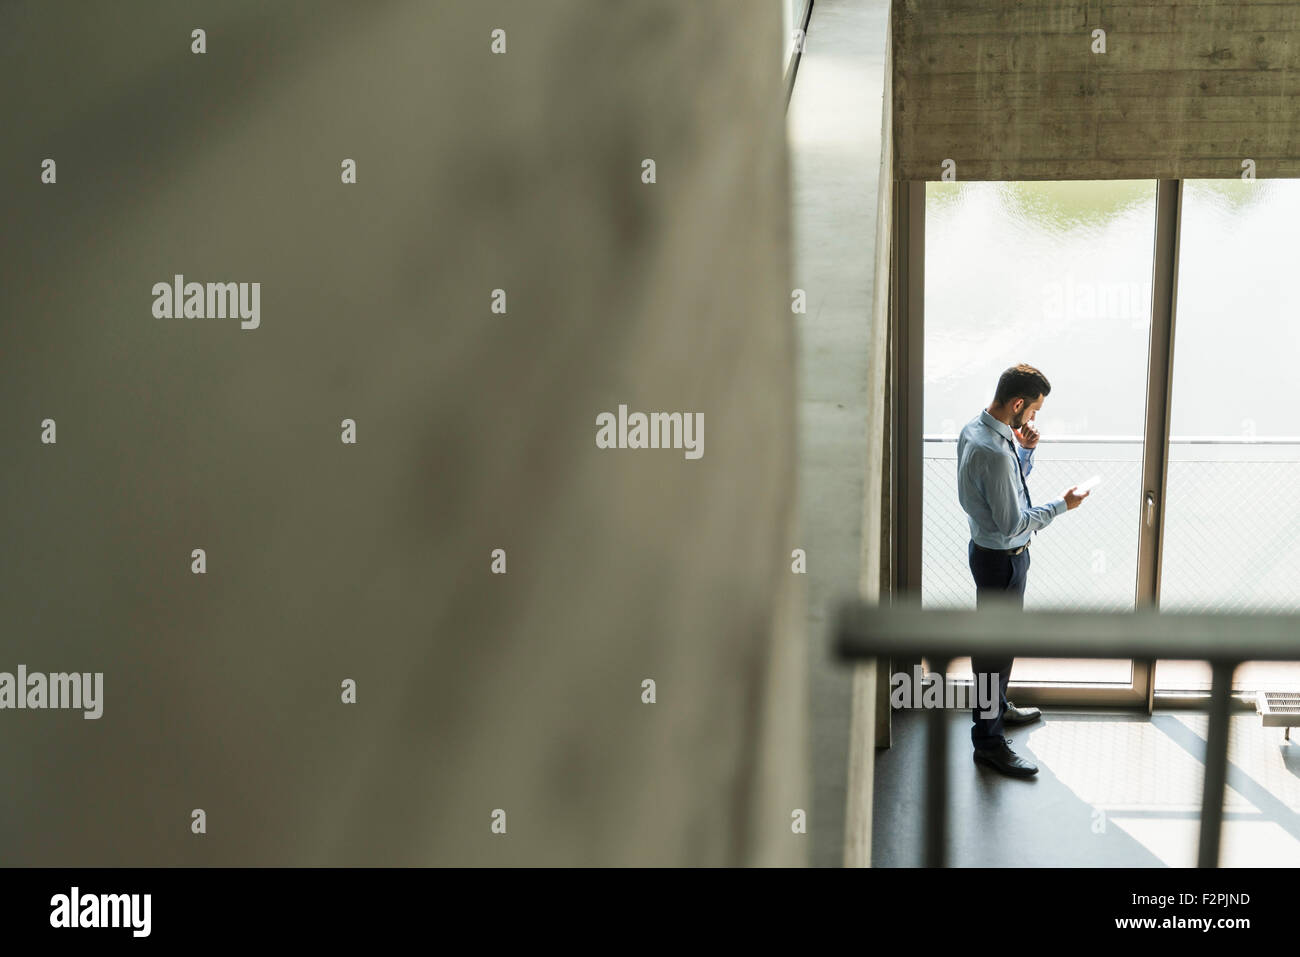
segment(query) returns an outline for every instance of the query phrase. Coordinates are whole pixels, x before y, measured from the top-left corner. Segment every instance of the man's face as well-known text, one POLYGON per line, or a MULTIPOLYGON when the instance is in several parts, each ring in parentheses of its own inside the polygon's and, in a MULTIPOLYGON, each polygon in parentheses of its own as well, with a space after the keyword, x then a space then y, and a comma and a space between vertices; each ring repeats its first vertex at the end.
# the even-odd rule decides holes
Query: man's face
POLYGON ((1012 429, 1020 429, 1027 421, 1033 421, 1037 411, 1042 407, 1045 397, 1040 394, 1031 404, 1022 398, 1014 401, 1022 406, 1018 411, 1013 411, 1011 425, 1012 429))

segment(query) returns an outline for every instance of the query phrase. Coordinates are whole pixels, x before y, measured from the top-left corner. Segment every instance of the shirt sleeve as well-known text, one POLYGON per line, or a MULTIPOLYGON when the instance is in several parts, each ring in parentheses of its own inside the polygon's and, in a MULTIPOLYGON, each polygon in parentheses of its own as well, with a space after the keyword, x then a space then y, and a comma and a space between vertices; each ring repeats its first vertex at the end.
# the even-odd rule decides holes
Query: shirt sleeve
POLYGON ((980 457, 983 491, 993 520, 1000 533, 1009 538, 1045 527, 1058 515, 1066 510, 1066 503, 1062 497, 1044 505, 1021 509, 1018 492, 1019 476, 1015 471, 1015 464, 1004 455, 983 451, 980 457))

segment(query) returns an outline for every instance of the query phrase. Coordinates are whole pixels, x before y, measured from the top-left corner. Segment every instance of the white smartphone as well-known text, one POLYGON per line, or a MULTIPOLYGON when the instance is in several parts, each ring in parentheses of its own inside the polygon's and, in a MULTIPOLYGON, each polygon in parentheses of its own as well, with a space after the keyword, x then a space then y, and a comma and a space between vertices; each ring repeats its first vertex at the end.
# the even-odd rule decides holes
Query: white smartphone
POLYGON ((1098 474, 1093 476, 1076 486, 1076 490, 1081 493, 1085 493, 1089 492, 1102 482, 1102 476, 1098 474))

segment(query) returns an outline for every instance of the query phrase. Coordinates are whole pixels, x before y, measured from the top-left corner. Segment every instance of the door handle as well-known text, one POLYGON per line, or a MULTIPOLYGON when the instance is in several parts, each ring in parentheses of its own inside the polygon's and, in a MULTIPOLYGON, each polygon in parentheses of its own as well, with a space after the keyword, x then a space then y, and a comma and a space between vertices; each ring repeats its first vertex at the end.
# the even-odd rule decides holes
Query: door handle
POLYGON ((1145 515, 1146 527, 1152 527, 1154 523, 1155 501, 1155 495, 1154 491, 1148 490, 1145 495, 1146 511, 1145 515))

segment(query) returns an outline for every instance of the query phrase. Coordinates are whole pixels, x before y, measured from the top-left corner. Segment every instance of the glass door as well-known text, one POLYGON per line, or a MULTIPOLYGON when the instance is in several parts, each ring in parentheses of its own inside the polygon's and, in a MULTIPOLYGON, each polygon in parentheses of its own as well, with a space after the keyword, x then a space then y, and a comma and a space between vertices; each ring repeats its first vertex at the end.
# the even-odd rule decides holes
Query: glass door
MULTIPOLYGON (((1300 180, 911 183, 903 232, 909 278, 900 286, 899 375, 910 380, 895 423, 905 443, 897 485, 900 587, 918 589, 926 607, 974 607, 974 589, 965 554, 970 531, 956 496, 955 442, 961 427, 989 404, 1000 371, 1024 361, 1044 371, 1053 387, 1035 421, 1043 435, 1027 485, 1040 504, 1093 474, 1103 479, 1084 506, 1058 517, 1033 540, 1026 608, 1120 611, 1151 602, 1168 611, 1300 611, 1300 504, 1290 492, 1300 486, 1300 410, 1291 381, 1300 359, 1300 295, 1293 262, 1300 237, 1300 180)), ((1208 691, 1209 667, 1202 662, 1018 660, 1013 677, 1018 700, 1145 704, 1154 696, 1208 691)), ((1247 663, 1237 670, 1238 691, 1300 689, 1300 663, 1247 663)), ((969 678, 969 661, 956 661, 950 674, 969 678)))
MULTIPOLYGON (((1183 182, 1167 482, 1159 590, 1161 609, 1239 613, 1300 610, 1300 408, 1293 379, 1300 357, 1300 290, 1297 286, 1296 250, 1300 248, 1300 180, 1216 181, 1183 182)), ((1240 690, 1300 689, 1300 663, 1247 663, 1238 669, 1234 684, 1240 690)), ((1202 662, 1160 661, 1154 674, 1157 694, 1208 691, 1210 668, 1202 662)))
MULTIPOLYGON (((1095 474, 1103 481, 1081 507, 1059 516, 1032 540, 1027 609, 1126 610, 1136 606, 1157 187, 1156 181, 927 183, 924 210, 924 278, 921 599, 926 607, 974 607, 975 590, 967 560, 968 522, 957 500, 956 439, 962 427, 990 403, 1000 372, 1021 361, 1041 369, 1053 386, 1035 420, 1042 434, 1028 485, 1035 503, 1044 503, 1095 474)), ((1147 664, 1123 660, 1018 659, 1013 674, 1018 700, 1089 699, 1133 703, 1147 694, 1147 664)), ((969 678, 969 660, 953 662, 952 678, 969 678)))

